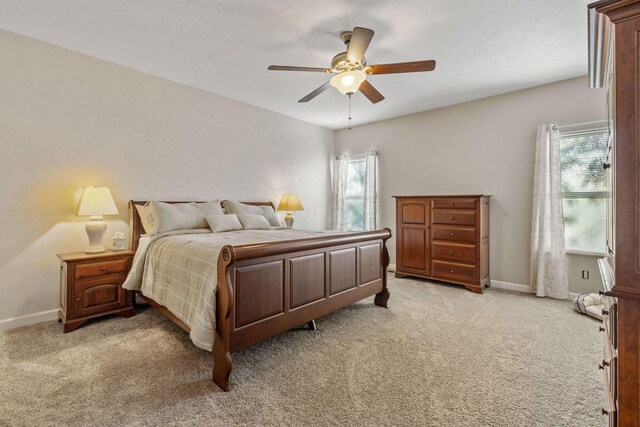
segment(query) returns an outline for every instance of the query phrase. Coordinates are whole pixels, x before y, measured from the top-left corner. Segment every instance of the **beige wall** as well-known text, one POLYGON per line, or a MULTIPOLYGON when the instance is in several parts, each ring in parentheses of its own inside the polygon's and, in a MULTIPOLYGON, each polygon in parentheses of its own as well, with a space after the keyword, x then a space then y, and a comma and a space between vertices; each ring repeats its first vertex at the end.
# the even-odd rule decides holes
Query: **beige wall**
MULTIPOLYGON (((543 123, 572 124, 605 119, 605 101, 602 91, 587 88, 587 78, 577 78, 552 84, 448 107, 338 131, 336 139, 336 153, 360 153, 369 148, 377 148, 380 154, 380 192, 382 225, 395 229, 395 207, 393 195, 482 193, 493 195, 491 207, 491 278, 495 280, 528 285, 530 232, 535 141, 537 125, 543 123)), ((571 288, 574 292, 598 289, 599 277, 593 258, 571 256, 571 288), (592 279, 589 284, 578 278, 582 269, 590 269, 592 279)), ((391 242, 392 263, 395 258, 395 242, 391 242)))
POLYGON ((298 227, 325 229, 330 186, 329 163, 335 145, 333 131, 240 103, 4 31, 0 31, 0 236, 0 320, 56 309, 58 304, 58 263, 55 253, 83 250, 88 243, 84 228, 85 221, 73 214, 79 190, 84 185, 105 185, 110 186, 121 215, 108 218, 107 243, 116 230, 127 231, 127 199, 175 199, 200 200, 217 198, 268 199, 277 202, 282 193, 293 192, 300 195, 306 211, 296 214, 298 227))

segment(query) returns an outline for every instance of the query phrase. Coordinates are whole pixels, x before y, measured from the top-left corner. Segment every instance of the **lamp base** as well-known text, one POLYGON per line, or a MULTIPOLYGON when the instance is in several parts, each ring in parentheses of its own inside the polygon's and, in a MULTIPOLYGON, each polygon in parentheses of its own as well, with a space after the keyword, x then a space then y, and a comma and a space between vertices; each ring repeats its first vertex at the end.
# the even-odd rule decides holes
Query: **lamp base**
POLYGON ((294 217, 292 213, 293 212, 288 212, 285 216, 284 218, 286 226, 292 228, 294 223, 294 217))
POLYGON ((89 240, 89 247, 84 251, 89 254, 100 253, 107 251, 106 250, 103 244, 104 235, 106 231, 107 226, 100 216, 100 219, 92 219, 86 224, 85 229, 87 233, 89 240))

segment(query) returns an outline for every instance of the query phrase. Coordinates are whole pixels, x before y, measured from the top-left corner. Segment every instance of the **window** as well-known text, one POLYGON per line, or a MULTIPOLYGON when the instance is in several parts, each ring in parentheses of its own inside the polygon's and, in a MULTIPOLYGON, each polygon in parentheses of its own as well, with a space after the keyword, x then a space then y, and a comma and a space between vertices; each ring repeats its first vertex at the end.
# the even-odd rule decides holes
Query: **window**
POLYGON ((346 216, 345 221, 347 231, 364 231, 365 189, 365 184, 366 164, 364 156, 353 156, 349 159, 348 166, 347 180, 345 198, 345 206, 346 216))
POLYGON ((565 239, 566 251, 573 252, 604 253, 606 246, 606 207, 607 185, 606 172, 602 165, 606 161, 608 144, 608 130, 592 130, 583 132, 561 133, 560 138, 560 153, 565 239))

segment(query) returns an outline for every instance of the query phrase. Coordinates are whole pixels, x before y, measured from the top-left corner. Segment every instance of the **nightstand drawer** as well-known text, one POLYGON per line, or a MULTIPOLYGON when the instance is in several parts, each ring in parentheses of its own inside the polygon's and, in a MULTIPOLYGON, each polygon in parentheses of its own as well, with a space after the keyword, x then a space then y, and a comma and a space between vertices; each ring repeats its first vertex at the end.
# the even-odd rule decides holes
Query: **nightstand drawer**
POLYGON ((127 298, 127 291, 121 287, 126 278, 126 275, 117 275, 80 282, 76 282, 73 292, 74 317, 80 317, 126 307, 128 303, 127 298))
POLYGON ((103 276, 109 274, 120 273, 124 273, 128 271, 128 259, 119 259, 121 260, 103 261, 94 263, 78 264, 75 270, 75 279, 81 279, 90 277, 103 276))

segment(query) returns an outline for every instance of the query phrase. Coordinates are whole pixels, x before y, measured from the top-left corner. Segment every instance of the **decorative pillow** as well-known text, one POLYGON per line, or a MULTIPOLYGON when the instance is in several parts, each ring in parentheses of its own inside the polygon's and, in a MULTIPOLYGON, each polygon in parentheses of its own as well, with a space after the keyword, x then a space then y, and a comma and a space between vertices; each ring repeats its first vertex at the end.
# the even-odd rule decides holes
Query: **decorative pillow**
POLYGON ((205 217, 206 222, 208 223, 210 227, 213 232, 221 232, 238 230, 242 230, 243 227, 238 218, 235 214, 225 214, 223 215, 210 215, 205 217))
POLYGON ((229 214, 244 214, 263 215, 263 212, 260 206, 254 206, 228 200, 222 202, 224 207, 229 214))
POLYGON ((135 205, 137 211, 140 217, 145 233, 150 234, 153 229, 153 224, 150 217, 149 208, 148 203, 144 205, 135 205))
POLYGON ((261 215, 265 217, 271 226, 279 226, 281 225, 278 219, 272 206, 263 205, 259 206, 249 205, 241 203, 228 200, 224 200, 223 204, 227 212, 227 213, 240 214, 244 214, 261 215))
POLYGON ((281 226, 281 224, 272 206, 268 206, 264 205, 259 207, 263 210, 263 215, 267 220, 270 226, 281 226))
POLYGON ((147 234, 157 234, 177 230, 188 229, 207 228, 208 225, 204 217, 210 215, 222 215, 223 212, 218 200, 213 202, 195 203, 178 203, 172 204, 161 202, 150 202, 147 207, 149 228, 143 223, 147 234))
POLYGON ((271 227, 266 218, 262 215, 242 214, 238 214, 237 216, 245 230, 246 229, 271 230, 271 227))

